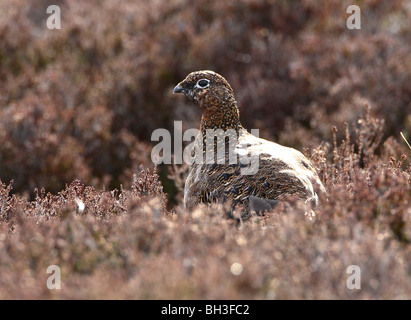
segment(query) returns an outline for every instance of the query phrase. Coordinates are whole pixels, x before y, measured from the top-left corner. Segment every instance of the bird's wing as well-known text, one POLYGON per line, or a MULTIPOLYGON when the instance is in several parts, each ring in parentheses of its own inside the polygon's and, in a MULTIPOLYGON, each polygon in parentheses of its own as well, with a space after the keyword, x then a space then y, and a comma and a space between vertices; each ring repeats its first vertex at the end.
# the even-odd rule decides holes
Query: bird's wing
MULTIPOLYGON (((280 163, 284 164, 283 168, 279 169, 279 173, 288 175, 296 178, 304 185, 308 193, 312 195, 312 197, 317 197, 316 192, 325 192, 325 189, 322 184, 315 169, 309 160, 299 151, 293 148, 285 147, 281 145, 255 136, 246 132, 241 134, 238 141, 237 151, 240 157, 240 163, 241 161, 241 157, 248 157, 251 155, 259 155, 260 163, 262 165, 262 169, 267 171, 267 174, 270 174, 270 163, 275 168, 280 163)), ((318 199, 312 199, 316 201, 318 199)))

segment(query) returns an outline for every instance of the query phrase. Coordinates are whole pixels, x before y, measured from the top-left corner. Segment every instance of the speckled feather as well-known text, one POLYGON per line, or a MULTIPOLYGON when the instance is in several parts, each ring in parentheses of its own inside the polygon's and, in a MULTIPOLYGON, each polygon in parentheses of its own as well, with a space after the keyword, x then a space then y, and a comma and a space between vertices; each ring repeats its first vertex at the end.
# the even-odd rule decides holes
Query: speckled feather
POLYGON ((202 114, 200 132, 195 142, 203 151, 204 161, 206 157, 206 135, 207 129, 222 129, 224 134, 228 130, 236 133, 235 150, 240 159, 234 164, 228 163, 229 150, 228 143, 218 145, 214 140, 214 154, 218 153, 218 148, 224 148, 225 160, 223 164, 218 164, 215 156, 214 163, 208 164, 192 163, 186 182, 184 193, 184 203, 187 208, 191 208, 200 203, 206 203, 230 200, 233 206, 240 204, 248 205, 250 198, 265 199, 273 203, 275 202, 270 200, 281 200, 290 195, 296 195, 300 198, 316 204, 318 198, 316 192, 325 190, 314 168, 308 159, 299 151, 254 136, 247 132, 240 123, 239 112, 233 90, 227 81, 220 75, 212 71, 205 70, 191 73, 175 87, 174 92, 182 93, 201 108, 202 114), (241 156, 257 155, 259 162, 258 170, 253 174, 248 175, 242 174, 241 169, 246 167, 241 160, 241 156), (208 82, 206 87, 199 84, 208 82))

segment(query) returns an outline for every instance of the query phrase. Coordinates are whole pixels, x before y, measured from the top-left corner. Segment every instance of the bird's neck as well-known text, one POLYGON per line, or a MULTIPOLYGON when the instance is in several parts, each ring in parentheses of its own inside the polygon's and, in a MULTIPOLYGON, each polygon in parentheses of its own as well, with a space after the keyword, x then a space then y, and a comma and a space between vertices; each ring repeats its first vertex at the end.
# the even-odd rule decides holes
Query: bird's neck
POLYGON ((244 129, 240 122, 239 115, 239 111, 235 100, 231 101, 228 101, 216 106, 208 106, 202 109, 202 116, 200 129, 204 134, 207 129, 211 129, 215 130, 220 129, 226 130, 233 129, 237 131, 244 129))

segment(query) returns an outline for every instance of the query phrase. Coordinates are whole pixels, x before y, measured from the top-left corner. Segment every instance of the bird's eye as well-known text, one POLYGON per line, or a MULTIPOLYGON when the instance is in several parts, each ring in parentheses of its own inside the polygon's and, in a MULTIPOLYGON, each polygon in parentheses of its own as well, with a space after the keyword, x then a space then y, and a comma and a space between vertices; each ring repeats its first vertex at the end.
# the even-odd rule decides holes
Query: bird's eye
POLYGON ((207 79, 202 79, 198 81, 196 85, 196 87, 204 89, 205 88, 209 87, 210 83, 211 82, 207 79))

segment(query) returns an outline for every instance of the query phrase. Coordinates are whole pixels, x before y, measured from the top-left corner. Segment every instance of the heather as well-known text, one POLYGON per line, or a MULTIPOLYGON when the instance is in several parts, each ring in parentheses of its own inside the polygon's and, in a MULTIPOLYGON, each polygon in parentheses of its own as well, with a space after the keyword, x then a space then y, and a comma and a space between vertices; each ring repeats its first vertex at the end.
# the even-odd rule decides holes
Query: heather
POLYGON ((85 298, 144 299, 409 299, 411 295, 411 187, 410 150, 400 134, 411 142, 411 66, 410 7, 407 1, 360 1, 362 30, 348 30, 345 26, 347 1, 194 1, 87 1, 13 1, 0 1, 0 299, 55 299, 85 298), (152 165, 150 154, 155 142, 150 141, 151 133, 158 128, 173 130, 173 121, 182 119, 184 128, 198 128, 201 113, 194 106, 171 94, 173 87, 190 72, 198 69, 212 69, 225 76, 235 90, 243 124, 248 128, 260 128, 260 136, 302 150, 313 161, 328 192, 312 216, 300 202, 283 203, 264 216, 253 215, 249 220, 227 218, 224 207, 217 204, 188 211, 182 207, 182 192, 187 165, 152 165), (62 12, 62 30, 46 29, 46 7, 51 4, 60 5, 62 12), (46 286, 48 265, 60 265, 62 276, 62 290, 49 290, 46 286), (351 264, 361 267, 361 290, 351 290, 346 287, 347 269, 351 264), (243 266, 240 274, 231 271, 235 264, 243 266))

